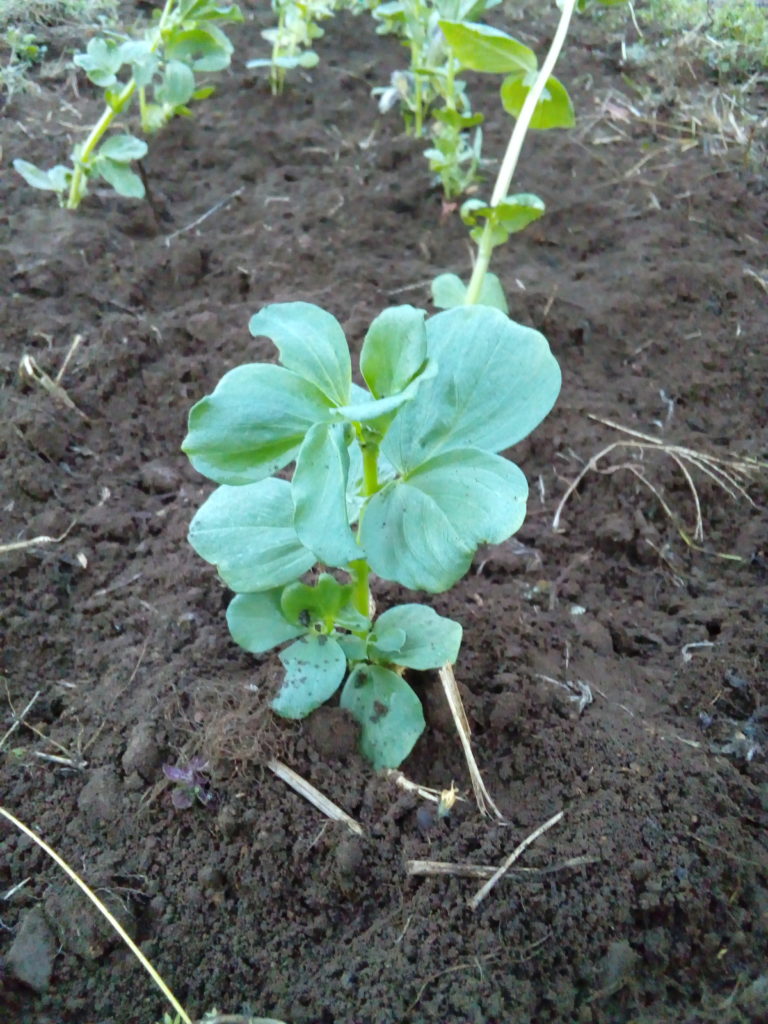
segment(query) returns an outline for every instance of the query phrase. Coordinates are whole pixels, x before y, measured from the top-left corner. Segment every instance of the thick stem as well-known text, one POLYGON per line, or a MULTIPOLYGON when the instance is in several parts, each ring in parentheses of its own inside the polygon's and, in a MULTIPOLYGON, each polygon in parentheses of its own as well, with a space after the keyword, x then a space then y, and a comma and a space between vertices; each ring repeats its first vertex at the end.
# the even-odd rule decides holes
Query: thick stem
MULTIPOLYGON (((91 130, 75 163, 67 201, 65 205, 67 209, 77 209, 84 195, 84 180, 87 176, 91 159, 102 138, 118 114, 121 113, 132 97, 137 87, 136 80, 132 76, 121 91, 114 103, 106 107, 98 121, 91 130)), ((166 0, 165 4, 150 45, 151 52, 155 51, 162 42, 163 34, 176 0, 166 0)))
MULTIPOLYGON (((577 0, 564 0, 559 22, 548 53, 533 85, 527 95, 512 133, 497 178, 490 203, 493 208, 503 201, 509 192, 511 183, 534 111, 555 66, 565 41, 577 0)), ((490 261, 492 232, 491 225, 487 223, 480 242, 473 272, 465 299, 465 304, 473 304, 477 302, 490 261)))

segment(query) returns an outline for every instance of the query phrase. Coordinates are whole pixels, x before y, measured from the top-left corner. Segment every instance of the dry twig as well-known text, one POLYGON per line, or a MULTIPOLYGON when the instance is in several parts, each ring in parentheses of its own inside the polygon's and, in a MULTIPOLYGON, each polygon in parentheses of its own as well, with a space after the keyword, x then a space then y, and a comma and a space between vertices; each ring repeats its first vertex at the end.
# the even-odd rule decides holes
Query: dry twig
POLYGON ((361 825, 308 782, 282 762, 276 759, 271 759, 266 766, 276 775, 330 819, 343 822, 352 832, 358 835, 363 835, 364 831, 361 825))
POLYGON ((493 815, 500 821, 504 821, 503 816, 487 791, 472 751, 470 739, 471 733, 451 664, 447 663, 439 671, 439 675, 457 730, 464 753, 477 803, 480 812, 484 815, 493 815))
POLYGON ((475 910, 481 902, 527 848, 531 844, 545 832, 559 822, 564 815, 564 811, 560 811, 546 822, 540 826, 520 843, 499 867, 492 876, 481 888, 469 902, 471 909, 475 910))

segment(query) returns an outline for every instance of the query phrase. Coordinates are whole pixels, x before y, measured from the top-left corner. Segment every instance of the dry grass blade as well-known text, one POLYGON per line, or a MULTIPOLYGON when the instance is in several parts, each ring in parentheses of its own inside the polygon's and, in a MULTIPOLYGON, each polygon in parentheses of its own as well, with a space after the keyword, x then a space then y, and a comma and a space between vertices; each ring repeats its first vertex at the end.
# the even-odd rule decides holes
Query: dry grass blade
POLYGON ((79 888, 108 922, 145 969, 184 1024, 192 1024, 191 1020, 159 974, 121 925, 102 902, 76 872, 46 843, 34 832, 4 808, 0 806, 0 815, 10 822, 43 850, 65 873, 79 888))
MULTIPOLYGON (((416 877, 423 876, 449 876, 475 878, 492 878, 499 869, 493 865, 479 865, 427 860, 407 860, 405 866, 407 875, 416 877)), ((599 858, 585 855, 569 859, 561 863, 540 868, 510 868, 507 874, 512 877, 521 877, 534 878, 559 871, 591 864, 598 862, 599 858)))
POLYGON ((471 909, 475 910, 480 903, 488 894, 522 854, 534 841, 560 821, 564 815, 564 811, 560 811, 555 815, 535 830, 519 844, 469 902, 471 909))
POLYGON ((701 543, 705 540, 702 502, 690 469, 694 469, 705 476, 733 500, 743 500, 755 508, 755 503, 746 488, 759 475, 768 473, 768 465, 749 458, 720 458, 685 446, 668 443, 660 439, 601 417, 589 415, 590 419, 630 436, 631 440, 614 441, 590 457, 577 476, 569 485, 559 503, 553 518, 552 528, 558 531, 563 510, 572 495, 590 472, 611 475, 623 470, 630 472, 654 495, 686 544, 693 546, 692 540, 701 543), (649 479, 639 462, 629 461, 600 465, 606 458, 619 449, 645 453, 654 452, 670 458, 677 466, 691 495, 695 513, 693 529, 689 531, 680 525, 680 520, 659 490, 649 479))
MULTIPOLYGON (((69 360, 70 356, 68 355, 57 378, 53 380, 45 371, 41 369, 34 358, 28 354, 24 354, 21 359, 19 366, 19 372, 22 378, 32 381, 46 391, 52 400, 74 412, 84 420, 88 422, 88 417, 76 405, 64 388, 59 382, 69 360)), ((81 338, 76 335, 75 342, 79 345, 81 338)))
POLYGON ((343 822, 354 834, 363 835, 364 831, 360 824, 284 763, 276 759, 271 759, 266 766, 277 776, 314 806, 329 819, 343 822))
POLYGON ((59 543, 63 541, 76 524, 74 520, 64 533, 58 537, 40 536, 26 540, 8 543, 0 545, 0 555, 16 551, 24 550, 28 548, 53 543, 59 543))
POLYGON ((439 671, 439 675, 456 727, 465 756, 476 801, 481 814, 485 815, 494 816, 500 821, 504 821, 504 817, 492 799, 486 788, 473 754, 470 739, 471 733, 451 664, 446 663, 439 671))

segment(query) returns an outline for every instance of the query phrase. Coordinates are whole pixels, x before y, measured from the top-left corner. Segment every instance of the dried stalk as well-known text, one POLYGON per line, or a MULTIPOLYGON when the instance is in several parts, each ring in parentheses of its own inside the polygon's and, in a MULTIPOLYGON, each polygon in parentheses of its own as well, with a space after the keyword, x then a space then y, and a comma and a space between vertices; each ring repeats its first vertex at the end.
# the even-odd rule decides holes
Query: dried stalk
POLYGON ((295 791, 314 806, 329 819, 343 822, 354 834, 363 835, 364 831, 361 825, 308 782, 289 767, 277 759, 272 759, 267 763, 267 767, 295 791))

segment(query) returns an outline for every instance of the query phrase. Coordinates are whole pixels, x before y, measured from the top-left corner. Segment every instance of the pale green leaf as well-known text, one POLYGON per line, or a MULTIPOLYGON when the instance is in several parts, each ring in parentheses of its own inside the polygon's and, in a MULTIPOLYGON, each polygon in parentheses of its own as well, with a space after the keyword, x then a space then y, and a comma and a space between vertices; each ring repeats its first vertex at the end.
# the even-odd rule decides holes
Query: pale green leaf
POLYGON ((201 557, 216 566, 224 582, 234 591, 248 593, 269 590, 297 579, 315 563, 315 556, 301 544, 293 525, 293 506, 290 483, 283 480, 271 478, 257 483, 234 487, 223 485, 213 492, 191 520, 188 541, 201 557))
POLYGON ((560 389, 560 371, 543 334, 514 322, 497 309, 473 304, 444 311, 427 320, 428 355, 437 364, 437 376, 423 383, 418 402, 409 403, 398 413, 383 442, 382 451, 399 471, 411 470, 438 453, 461 446, 499 452, 518 442, 539 424, 552 407, 560 389))
POLYGON ((249 329, 253 336, 263 335, 271 339, 279 350, 281 361, 286 368, 300 375, 313 384, 335 405, 344 405, 349 401, 351 378, 351 361, 345 335, 337 320, 328 312, 313 304, 302 302, 272 304, 263 308, 250 319, 249 329))
POLYGON ((411 687, 397 674, 379 665, 359 665, 350 675, 341 693, 340 706, 349 711, 361 726, 360 750, 376 770, 384 768, 397 768, 410 753, 425 727, 424 717, 421 703, 411 687))
MULTIPOLYGON (((448 309, 465 305, 467 287, 456 274, 444 273, 434 279, 431 286, 433 303, 439 309, 448 309)), ((486 272, 478 299, 476 304, 487 306, 498 309, 506 315, 509 311, 503 288, 499 279, 494 273, 486 272)))
POLYGON ((295 512, 294 524, 297 534, 304 545, 315 553, 318 561, 330 566, 343 567, 353 560, 364 556, 364 552, 358 546, 348 521, 346 497, 349 466, 349 459, 343 424, 318 423, 308 432, 298 454, 292 482, 292 490, 295 512))
POLYGON ((338 643, 331 636, 314 634, 300 639, 279 654, 286 671, 284 680, 277 695, 271 705, 274 711, 283 717, 294 719, 304 718, 328 700, 340 686, 346 670, 346 655, 338 643))
POLYGON ((112 160, 99 154, 93 165, 93 170, 107 181, 118 194, 130 198, 142 199, 146 193, 141 177, 128 167, 125 163, 112 160))
POLYGON ((166 58, 178 60, 188 64, 196 71, 203 72, 221 71, 229 66, 233 47, 225 34, 214 25, 209 25, 204 28, 200 27, 175 31, 166 43, 166 58))
POLYGON ((373 395, 378 399, 400 393, 423 368, 427 355, 425 312, 409 305, 388 308, 377 316, 371 324, 364 341, 360 357, 361 372, 373 395))
POLYGON ((142 159, 148 153, 148 147, 145 141, 129 134, 112 135, 104 141, 98 151, 100 157, 105 157, 114 162, 126 164, 134 160, 142 159))
POLYGON ((418 670, 434 669, 456 661, 462 638, 462 628, 460 624, 437 613, 430 607, 418 604, 405 604, 387 610, 378 617, 368 642, 369 657, 418 670), (403 634, 400 645, 392 648, 392 642, 397 634, 403 634))
POLYGON ((71 175, 71 170, 61 165, 47 171, 39 168, 32 164, 21 159, 15 159, 12 166, 26 181, 32 187, 43 190, 58 192, 64 191, 68 186, 68 179, 71 175))
MULTIPOLYGON (((548 80, 543 93, 536 105, 529 127, 535 130, 544 130, 556 128, 569 128, 575 124, 575 116, 571 100, 565 88, 553 75, 548 80)), ((528 94, 536 78, 535 73, 527 75, 511 75, 503 81, 500 92, 502 103, 506 111, 514 117, 518 117, 528 94)))
POLYGON ((278 366, 263 364, 247 364, 229 371, 220 381, 212 394, 199 401, 190 411, 188 435, 181 446, 197 470, 215 481, 234 485, 254 482, 270 475, 294 460, 306 433, 315 423, 329 419, 329 400, 302 376, 278 366))
POLYGON ((258 654, 263 653, 287 641, 302 635, 307 630, 288 621, 282 612, 281 603, 282 587, 259 593, 237 594, 227 609, 227 622, 232 636, 236 643, 250 653, 258 654))
POLYGON ((164 72, 163 80, 156 90, 155 94, 159 102, 175 107, 185 104, 192 98, 195 91, 195 80, 194 71, 185 63, 177 60, 173 60, 168 62, 164 72))
POLYGON ((370 566, 376 574, 412 589, 441 592, 451 587, 468 570, 475 551, 481 543, 498 543, 512 535, 524 522, 528 489, 524 476, 516 465, 499 456, 475 449, 454 449, 437 456, 402 478, 389 483, 372 497, 363 517, 360 532, 370 566))
POLYGON ((442 20, 439 24, 448 45, 454 57, 467 69, 490 73, 522 72, 535 71, 538 63, 535 54, 531 49, 502 31, 483 24, 442 20))

